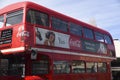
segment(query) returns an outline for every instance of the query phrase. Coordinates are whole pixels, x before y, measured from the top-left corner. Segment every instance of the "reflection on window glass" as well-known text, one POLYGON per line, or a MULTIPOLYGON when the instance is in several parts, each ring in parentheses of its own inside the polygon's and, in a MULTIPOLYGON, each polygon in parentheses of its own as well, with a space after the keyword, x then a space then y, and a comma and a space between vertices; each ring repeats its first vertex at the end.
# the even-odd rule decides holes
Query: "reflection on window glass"
POLYGON ((0 16, 0 28, 2 28, 4 23, 4 16, 0 16))
POLYGON ((82 36, 82 27, 76 24, 72 23, 70 25, 70 33, 80 36, 82 36))
POLYGON ((86 65, 86 71, 89 73, 93 73, 97 72, 97 63, 91 62, 87 62, 86 65))
POLYGON ((107 66, 106 68, 106 63, 98 63, 98 72, 106 72, 107 66))
POLYGON ((85 71, 85 65, 84 61, 72 61, 72 72, 75 73, 84 73, 85 71))
POLYGON ((112 44, 112 42, 111 38, 107 35, 104 36, 105 40, 105 43, 110 44, 112 44))
POLYGON ((7 14, 7 17, 6 26, 8 26, 20 23, 22 21, 23 17, 23 10, 19 10, 19 11, 12 12, 7 14))
POLYGON ((67 32, 68 28, 68 23, 67 22, 54 17, 52 17, 52 26, 54 29, 62 31, 67 32))
POLYGON ((57 74, 66 73, 70 73, 70 66, 68 62, 64 61, 55 61, 54 64, 54 66, 53 70, 54 68, 54 73, 57 74))
POLYGON ((29 10, 27 14, 27 22, 34 24, 36 24, 44 26, 49 26, 49 22, 48 15, 44 13, 37 11, 33 10, 29 10))
POLYGON ((97 41, 104 42, 104 35, 98 32, 95 32, 95 37, 97 41))
POLYGON ((25 65, 24 62, 25 62, 23 57, 17 56, 5 56, 4 58, 0 60, 0 76, 11 76, 9 75, 17 76, 17 75, 21 76, 23 73, 23 66, 25 65))
POLYGON ((84 35, 86 38, 93 39, 94 38, 93 35, 93 31, 91 29, 85 28, 84 29, 84 35))

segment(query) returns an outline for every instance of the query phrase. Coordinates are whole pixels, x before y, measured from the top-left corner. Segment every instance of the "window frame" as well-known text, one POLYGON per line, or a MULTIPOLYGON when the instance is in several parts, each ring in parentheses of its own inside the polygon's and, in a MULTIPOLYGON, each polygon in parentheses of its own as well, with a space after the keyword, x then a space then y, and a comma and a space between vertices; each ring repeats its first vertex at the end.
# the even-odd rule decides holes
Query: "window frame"
POLYGON ((59 60, 61 61, 56 60, 58 61, 54 61, 53 64, 53 70, 54 74, 69 74, 71 71, 71 67, 69 66, 71 66, 69 62, 70 61, 59 60), (65 68, 68 67, 70 68, 65 68), (64 66, 64 70, 63 68, 64 66))
POLYGON ((79 25, 71 22, 69 23, 69 31, 72 34, 77 36, 82 36, 83 35, 82 29, 83 27, 79 25), (75 32, 75 29, 76 29, 77 33, 75 32), (77 28, 77 29, 76 28, 77 28), (73 32, 74 31, 74 32, 73 32), (79 32, 79 33, 78 33, 79 32))
POLYGON ((2 21, 3 20, 3 24, 1 21, 0 24, 0 28, 3 28, 5 19, 4 18, 4 14, 3 14, 1 15, 0 16, 0 20, 2 21), (4 19, 2 19, 2 18, 3 18, 4 19))
POLYGON ((92 29, 84 27, 83 30, 84 38, 90 39, 94 39, 94 31, 92 29), (91 36, 92 36, 92 37, 91 38, 91 36))
POLYGON ((69 25, 68 21, 66 21, 62 19, 58 18, 54 16, 51 16, 51 23, 52 29, 64 32, 68 32, 68 23, 69 25), (62 24, 60 23, 65 23, 61 25, 64 25, 64 27, 60 25, 62 24), (56 24, 59 24, 57 27, 56 24), (65 25, 66 25, 66 26, 65 27, 65 25), (61 26, 61 27, 60 28, 60 26, 61 26), (64 28, 64 29, 63 30, 63 28, 64 28))
POLYGON ((103 62, 99 63, 98 64, 98 72, 102 72, 103 73, 107 72, 107 63, 103 62), (102 68, 101 65, 99 68, 99 64, 102 64, 102 68))
POLYGON ((33 75, 38 75, 38 74, 48 74, 49 73, 49 61, 45 62, 43 60, 32 61, 32 73, 33 75), (47 72, 42 73, 43 71, 47 71, 47 72), (45 64, 47 67, 45 68, 45 64), (42 63, 43 65, 41 65, 42 63), (38 66, 37 68, 36 66, 38 66), (42 66, 42 67, 39 67, 42 66), (34 67, 35 66, 35 67, 34 67), (44 67, 43 66, 44 66, 44 67), (39 69, 38 68, 39 68, 39 69), (37 71, 37 72, 36 72, 37 71), (38 71, 39 71, 39 72, 38 71))
POLYGON ((49 59, 49 56, 41 54, 40 55, 39 54, 36 60, 33 60, 31 61, 31 73, 32 75, 39 75, 39 74, 49 74, 50 71, 50 59, 49 59), (36 68, 36 65, 33 65, 34 61, 35 63, 42 63, 43 65, 37 65, 38 67, 36 68), (43 71, 43 68, 45 70, 46 67, 46 71, 48 71, 46 73, 44 72, 44 73, 41 73, 43 71), (41 72, 38 72, 36 69, 38 69, 39 68, 40 71, 41 71, 41 72), (37 71, 37 72, 34 72, 34 70, 37 71), (47 67, 43 66, 46 65, 47 67), (46 62, 44 63, 44 61, 46 62), (35 66, 34 68, 33 66, 35 66), (42 67, 39 66, 42 66, 42 67), (43 63, 44 63, 44 64, 43 63), (41 68, 41 69, 40 68, 41 68), (38 73, 37 72, 38 72, 38 73))
POLYGON ((22 76, 24 71, 23 71, 23 68, 26 68, 24 67, 25 66, 25 57, 21 55, 13 55, 11 56, 9 55, 7 56, 6 54, 5 56, 2 56, 1 61, 0 61, 0 76, 22 76), (1 74, 1 71, 3 71, 3 73, 1 74), (3 60, 3 63, 1 61, 3 60), (18 57, 19 57, 19 58, 18 57), (3 69, 2 68, 3 68, 3 69), (2 70, 1 69, 2 69, 2 70))
POLYGON ((95 32, 95 40, 97 41, 104 42, 104 34, 103 34, 99 32, 95 31, 94 34, 95 32), (100 39, 102 40, 98 40, 98 38, 100 39))
MULTIPOLYGON (((49 27, 50 26, 50 19, 49 18, 50 18, 49 14, 46 13, 39 10, 36 10, 36 9, 28 9, 26 14, 26 22, 34 25, 35 24, 35 25, 40 25, 40 26, 49 27), (45 25, 42 25, 43 23, 42 23, 42 20, 39 19, 42 24, 39 24, 36 22, 36 20, 38 17, 37 18, 35 14, 38 14, 38 13, 45 16, 44 17, 47 17, 43 19, 45 20, 45 25), (29 11, 32 11, 32 13, 31 14, 32 14, 32 17, 34 17, 35 20, 33 21, 30 20, 30 22, 28 21, 28 17, 31 18, 28 16, 29 11), (46 18, 47 18, 47 19, 46 18)), ((39 17, 42 17, 39 15, 39 17)), ((31 15, 30 15, 31 16, 31 15)))
POLYGON ((98 63, 96 62, 86 62, 86 73, 97 73, 98 71, 98 63), (91 64, 89 67, 88 64, 91 64))
MULTIPOLYGON (((71 67, 72 69, 72 73, 78 74, 79 73, 86 73, 86 68, 85 61, 79 60, 73 60, 72 63, 71 67), (76 66, 76 70, 74 72, 73 68, 73 62, 77 62, 76 63, 74 66, 76 66), (78 65, 80 67, 81 66, 83 68, 78 68, 78 65), (81 72, 80 69, 83 69, 81 72), (79 65, 82 63, 83 65, 79 65), (81 63, 79 63, 80 61, 81 63)), ((75 68, 74 67, 74 69, 75 69, 75 68)))
POLYGON ((105 43, 108 44, 113 44, 112 40, 110 36, 105 34, 104 37, 105 43))
POLYGON ((6 27, 14 25, 19 24, 22 22, 23 22, 24 17, 23 19, 24 16, 24 9, 20 9, 10 12, 6 13, 6 20, 5 25, 6 27), (11 19, 19 16, 20 14, 22 16, 20 21, 16 23, 12 24, 9 24, 9 22, 8 24, 10 17, 11 19))

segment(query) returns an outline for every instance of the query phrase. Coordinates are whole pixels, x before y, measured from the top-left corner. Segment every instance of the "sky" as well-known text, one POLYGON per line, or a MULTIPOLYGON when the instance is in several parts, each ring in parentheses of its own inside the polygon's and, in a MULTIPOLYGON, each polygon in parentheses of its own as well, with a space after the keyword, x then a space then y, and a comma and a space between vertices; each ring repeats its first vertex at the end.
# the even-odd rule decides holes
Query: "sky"
MULTIPOLYGON (((61 13, 74 18, 82 21, 88 23, 91 21, 89 20, 95 20, 95 21, 97 25, 97 27, 101 28, 110 32, 113 37, 113 39, 119 39, 120 41, 120 0, 28 0, 29 1, 31 1, 46 7, 61 13)), ((1 0, 0 4, 0 8, 2 8, 6 6, 7 5, 17 2, 23 1, 27 1, 27 0, 1 0)))

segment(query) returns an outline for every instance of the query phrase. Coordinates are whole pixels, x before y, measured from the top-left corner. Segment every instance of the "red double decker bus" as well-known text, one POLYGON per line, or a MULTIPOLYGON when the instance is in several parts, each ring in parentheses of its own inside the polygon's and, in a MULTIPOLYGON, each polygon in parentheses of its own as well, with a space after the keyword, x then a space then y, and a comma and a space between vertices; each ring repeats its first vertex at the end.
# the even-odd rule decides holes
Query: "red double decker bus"
POLYGON ((115 59, 115 50, 112 38, 110 34, 106 31, 85 23, 59 13, 34 3, 25 1, 27 2, 21 2, 10 5, 0 10, 0 79, 3 80, 111 80, 111 69, 110 64, 113 59, 115 59))

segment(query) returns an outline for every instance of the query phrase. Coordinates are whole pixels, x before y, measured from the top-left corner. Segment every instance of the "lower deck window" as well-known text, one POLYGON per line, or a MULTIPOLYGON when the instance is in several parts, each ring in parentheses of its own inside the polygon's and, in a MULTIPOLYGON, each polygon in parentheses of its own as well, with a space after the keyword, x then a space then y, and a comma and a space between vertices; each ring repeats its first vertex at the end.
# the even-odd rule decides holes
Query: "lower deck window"
POLYGON ((21 76, 23 73, 23 66, 25 65, 24 62, 25 62, 23 58, 19 56, 6 56, 1 59, 0 60, 0 76, 12 76, 10 75, 15 76, 21 76))
POLYGON ((66 73, 64 74, 69 73, 70 73, 70 66, 68 62, 64 61, 55 61, 54 64, 54 69, 53 67, 54 71, 55 74, 59 74, 66 73))
POLYGON ((49 70, 48 65, 49 65, 47 60, 42 60, 38 61, 33 61, 32 64, 32 74, 48 74, 48 68, 49 70))
POLYGON ((98 72, 106 72, 107 70, 106 63, 98 63, 98 72))
POLYGON ((89 74, 94 73, 102 73, 107 72, 107 64, 103 62, 99 63, 101 62, 87 62, 80 60, 72 60, 74 61, 69 62, 71 61, 55 61, 53 62, 53 66, 54 74, 65 74, 72 73, 76 74, 87 73, 91 73, 89 74))
POLYGON ((107 72, 107 68, 106 63, 101 63, 103 62, 99 63, 91 62, 87 62, 86 65, 86 69, 87 73, 91 73, 100 72, 100 73, 107 72))
POLYGON ((91 62, 87 62, 86 65, 86 69, 87 73, 93 73, 97 72, 97 63, 91 62))
POLYGON ((85 62, 83 61, 72 61, 72 73, 85 73, 85 62))

